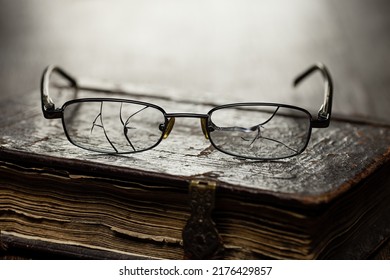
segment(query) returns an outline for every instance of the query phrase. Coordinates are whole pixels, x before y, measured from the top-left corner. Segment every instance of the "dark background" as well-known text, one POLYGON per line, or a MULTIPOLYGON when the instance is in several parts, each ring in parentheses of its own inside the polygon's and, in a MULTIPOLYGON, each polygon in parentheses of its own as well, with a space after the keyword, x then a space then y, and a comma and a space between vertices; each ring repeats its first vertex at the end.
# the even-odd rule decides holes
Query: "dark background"
POLYGON ((78 77, 89 77, 117 83, 130 83, 138 85, 146 85, 161 89, 173 89, 190 99, 206 99, 218 103, 245 101, 276 101, 305 107, 315 112, 322 101, 322 93, 291 94, 291 79, 315 61, 323 61, 330 69, 335 82, 334 115, 390 123, 389 107, 390 103, 390 2, 385 0, 314 1, 310 0, 287 1, 240 1, 210 0, 190 1, 171 0, 167 1, 94 1, 90 0, 52 1, 37 0, 11 1, 0 0, 0 93, 2 98, 23 98, 29 92, 38 89, 41 73, 47 64, 59 64, 78 77))

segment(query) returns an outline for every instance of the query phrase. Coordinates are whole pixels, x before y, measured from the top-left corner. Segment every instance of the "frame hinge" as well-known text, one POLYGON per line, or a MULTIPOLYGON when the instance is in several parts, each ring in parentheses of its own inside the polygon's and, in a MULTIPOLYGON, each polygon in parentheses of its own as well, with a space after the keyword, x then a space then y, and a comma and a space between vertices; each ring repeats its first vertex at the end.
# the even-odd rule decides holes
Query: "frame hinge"
POLYGON ((62 113, 63 113, 62 109, 52 109, 50 110, 44 110, 43 113, 45 118, 48 119, 53 119, 60 118, 62 117, 62 113))
POLYGON ((329 126, 330 122, 329 118, 327 119, 319 118, 315 120, 312 120, 311 122, 311 126, 314 128, 325 128, 329 126))
POLYGON ((215 200, 216 182, 197 180, 190 180, 189 188, 191 215, 182 233, 185 259, 214 259, 222 256, 223 250, 223 243, 215 224, 211 216, 215 200))

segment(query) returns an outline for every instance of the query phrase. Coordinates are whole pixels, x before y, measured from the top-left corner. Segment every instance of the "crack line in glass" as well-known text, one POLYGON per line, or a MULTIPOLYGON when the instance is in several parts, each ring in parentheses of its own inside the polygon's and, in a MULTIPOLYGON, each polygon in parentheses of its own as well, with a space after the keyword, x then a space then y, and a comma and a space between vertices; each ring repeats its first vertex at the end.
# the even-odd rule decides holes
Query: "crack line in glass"
POLYGON ((118 152, 118 151, 108 136, 108 135, 104 126, 103 120, 103 116, 102 112, 103 108, 103 102, 99 102, 101 103, 100 107, 100 111, 96 118, 94 120, 91 129, 91 135, 93 130, 93 129, 95 126, 99 127, 103 129, 103 132, 107 140, 111 146, 115 151, 117 154, 118 152), (96 122, 99 117, 101 124, 96 124, 96 122))

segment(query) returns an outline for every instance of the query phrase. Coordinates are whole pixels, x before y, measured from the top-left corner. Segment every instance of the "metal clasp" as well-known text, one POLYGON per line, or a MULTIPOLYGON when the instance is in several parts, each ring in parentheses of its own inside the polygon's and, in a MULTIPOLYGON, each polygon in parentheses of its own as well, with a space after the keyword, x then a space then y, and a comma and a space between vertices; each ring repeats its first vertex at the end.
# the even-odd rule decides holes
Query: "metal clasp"
POLYGON ((216 185, 215 182, 196 180, 191 180, 189 187, 190 204, 191 210, 191 215, 182 233, 185 259, 213 259, 219 257, 223 251, 223 243, 216 227, 216 225, 211 216, 214 205, 216 185))

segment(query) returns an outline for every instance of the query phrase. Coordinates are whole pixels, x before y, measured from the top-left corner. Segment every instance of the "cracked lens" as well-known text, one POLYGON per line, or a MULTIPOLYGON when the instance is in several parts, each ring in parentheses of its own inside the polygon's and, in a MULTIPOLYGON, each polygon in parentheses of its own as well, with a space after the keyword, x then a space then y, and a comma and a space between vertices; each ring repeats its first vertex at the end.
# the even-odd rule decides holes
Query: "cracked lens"
POLYGON ((275 116, 280 107, 277 107, 276 109, 269 119, 262 123, 257 125, 249 130, 252 130, 252 132, 254 127, 258 133, 256 135, 252 140, 241 137, 244 141, 247 141, 251 143, 248 145, 252 146, 257 140, 263 140, 272 141, 278 144, 282 145, 288 149, 296 153, 298 153, 298 151, 293 148, 290 147, 286 144, 281 141, 264 136, 262 136, 262 130, 265 130, 265 125, 272 120, 275 116))
POLYGON ((305 111, 279 106, 238 106, 216 110, 211 117, 211 130, 210 135, 213 142, 220 150, 239 156, 269 158, 285 157, 297 154, 305 148, 310 131, 310 117, 305 111))
POLYGON ((87 102, 77 102, 69 104, 64 110, 64 123, 69 139, 76 145, 90 150, 108 153, 128 153, 142 151, 151 148, 159 142, 162 136, 159 127, 165 120, 163 113, 159 110, 153 107, 146 105, 128 102, 110 101, 91 101, 87 102))

